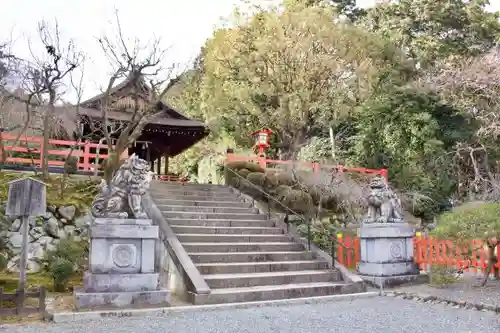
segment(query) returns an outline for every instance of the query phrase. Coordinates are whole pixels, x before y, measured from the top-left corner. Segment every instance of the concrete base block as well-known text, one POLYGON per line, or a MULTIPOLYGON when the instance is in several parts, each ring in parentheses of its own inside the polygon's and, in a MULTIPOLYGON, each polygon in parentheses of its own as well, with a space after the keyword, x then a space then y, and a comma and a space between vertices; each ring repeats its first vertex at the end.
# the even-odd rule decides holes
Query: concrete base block
POLYGON ((405 261, 403 262, 398 262, 376 263, 360 262, 358 265, 358 272, 363 275, 368 276, 396 276, 412 274, 418 274, 418 268, 413 261, 405 261))
POLYGON ((74 295, 77 309, 98 309, 103 307, 110 308, 122 308, 140 306, 147 306, 151 305, 164 307, 169 306, 171 301, 170 296, 170 292, 167 290, 156 290, 154 291, 132 292, 104 292, 88 293, 81 291, 75 291, 74 295))
POLYGON ((112 292, 131 292, 154 291, 158 289, 159 273, 139 274, 97 274, 86 272, 84 275, 84 290, 89 293, 112 292))
POLYGON ((406 275, 384 276, 374 276, 364 275, 358 274, 364 281, 371 285, 375 287, 393 287, 405 284, 420 283, 424 283, 424 276, 416 274, 406 275))

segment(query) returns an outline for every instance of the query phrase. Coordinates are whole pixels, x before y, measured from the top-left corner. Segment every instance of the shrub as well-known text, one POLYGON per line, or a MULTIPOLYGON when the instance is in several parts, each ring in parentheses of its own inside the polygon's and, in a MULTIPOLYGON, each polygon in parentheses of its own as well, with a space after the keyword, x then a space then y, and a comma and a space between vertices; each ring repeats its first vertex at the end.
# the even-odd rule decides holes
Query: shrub
MULTIPOLYGON (((471 242, 473 240, 481 240, 485 247, 490 247, 489 251, 486 251, 489 266, 485 273, 482 285, 487 283, 488 276, 496 262, 492 249, 497 245, 489 241, 495 239, 500 239, 500 203, 493 202, 491 203, 481 203, 473 205, 465 205, 457 207, 450 212, 442 214, 438 220, 437 227, 433 230, 431 235, 439 239, 452 241, 455 247, 463 249, 468 252, 462 254, 470 257, 473 251, 478 245, 471 242)), ((454 249, 449 250, 454 251, 454 249)))
POLYGON ((64 166, 64 170, 66 174, 75 174, 78 170, 78 166, 79 158, 74 156, 72 156, 68 158, 67 159, 64 166))
POLYGON ((0 272, 4 270, 5 269, 6 269, 8 263, 8 259, 7 259, 6 255, 5 255, 1 253, 0 254, 0 272))
POLYGON ((458 277, 456 276, 455 271, 446 265, 441 265, 435 264, 431 266, 429 279, 429 284, 439 287, 443 287, 447 285, 452 284, 458 281, 458 277))
POLYGON ((244 178, 246 178, 248 174, 252 173, 251 172, 250 170, 246 169, 240 169, 238 172, 238 174, 244 178))
POLYGON ((49 274, 53 280, 53 287, 55 292, 61 292, 65 291, 68 283, 75 273, 75 268, 74 263, 65 258, 55 257, 53 261, 50 262, 49 267, 49 274))
POLYGON ((83 241, 77 242, 71 239, 62 239, 57 245, 54 250, 47 251, 46 256, 43 262, 45 269, 52 278, 54 285, 54 289, 57 291, 63 291, 66 289, 68 281, 76 274, 82 272, 88 256, 88 243, 83 241))

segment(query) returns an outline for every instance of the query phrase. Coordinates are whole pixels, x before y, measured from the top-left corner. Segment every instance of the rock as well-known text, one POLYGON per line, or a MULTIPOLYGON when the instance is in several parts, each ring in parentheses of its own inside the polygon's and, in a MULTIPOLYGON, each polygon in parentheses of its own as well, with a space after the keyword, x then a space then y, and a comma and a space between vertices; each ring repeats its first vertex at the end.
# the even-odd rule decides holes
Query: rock
POLYGON ((57 237, 54 238, 61 239, 66 239, 67 237, 67 235, 64 229, 63 228, 59 228, 61 229, 58 229, 57 237))
POLYGON ((49 236, 42 236, 36 241, 43 247, 45 247, 53 241, 53 238, 49 236))
POLYGON ((54 217, 53 216, 45 222, 44 229, 47 235, 57 238, 59 237, 59 224, 58 220, 54 217))
POLYGON ((62 206, 64 207, 60 207, 58 211, 62 218, 66 219, 67 220, 73 220, 74 216, 75 218, 76 208, 73 206, 62 206))
POLYGON ((64 218, 59 219, 59 222, 61 222, 61 224, 68 224, 68 220, 64 218))
POLYGON ((45 254, 44 248, 42 246, 39 242, 37 242, 29 244, 28 249, 28 260, 39 259, 43 259, 45 254))
POLYGON ((47 211, 43 216, 44 219, 47 220, 52 219, 50 218, 54 217, 53 213, 49 211, 47 211))
POLYGON ((75 234, 75 226, 70 225, 66 225, 64 228, 64 232, 66 233, 66 237, 68 238, 72 238, 75 234))
POLYGON ((12 272, 19 272, 19 265, 18 267, 20 260, 20 255, 14 255, 9 261, 7 265, 7 271, 12 272))
POLYGON ((89 212, 87 214, 80 216, 79 217, 75 219, 74 224, 77 228, 82 228, 86 227, 90 225, 92 221, 92 217, 89 212))
POLYGON ((38 226, 30 229, 29 234, 34 240, 38 239, 44 235, 45 234, 44 229, 43 227, 39 226, 38 226))
POLYGON ((13 231, 16 232, 20 230, 22 223, 20 219, 15 219, 12 223, 12 224, 9 229, 9 231, 13 231))
POLYGON ((9 235, 9 243, 10 243, 12 248, 17 249, 21 249, 22 247, 22 234, 17 232, 14 232, 9 235))

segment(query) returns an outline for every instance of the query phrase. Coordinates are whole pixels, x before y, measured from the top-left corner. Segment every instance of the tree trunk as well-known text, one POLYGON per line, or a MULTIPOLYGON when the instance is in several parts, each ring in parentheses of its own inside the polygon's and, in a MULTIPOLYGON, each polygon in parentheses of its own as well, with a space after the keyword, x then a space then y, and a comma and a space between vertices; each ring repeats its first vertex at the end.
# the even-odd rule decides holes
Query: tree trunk
POLYGON ((41 152, 42 158, 42 165, 41 165, 43 177, 45 180, 49 178, 49 171, 48 166, 49 158, 48 154, 49 146, 49 142, 51 130, 51 123, 50 121, 51 117, 54 113, 54 106, 53 101, 51 101, 45 113, 43 121, 43 132, 44 130, 43 139, 41 152))

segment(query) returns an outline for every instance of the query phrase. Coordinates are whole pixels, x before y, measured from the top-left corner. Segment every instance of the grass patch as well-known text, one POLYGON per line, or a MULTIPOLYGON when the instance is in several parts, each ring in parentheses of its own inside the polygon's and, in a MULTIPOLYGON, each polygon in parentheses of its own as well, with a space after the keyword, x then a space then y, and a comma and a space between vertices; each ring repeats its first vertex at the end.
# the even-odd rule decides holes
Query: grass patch
MULTIPOLYGON (((68 287, 66 292, 60 293, 53 292, 53 282, 51 277, 43 273, 35 273, 27 275, 26 289, 32 289, 44 286, 47 290, 47 296, 53 298, 54 298, 54 307, 56 307, 60 310, 71 310, 74 308, 72 290, 76 287, 83 286, 82 276, 76 276, 69 281, 68 287)), ((18 287, 19 275, 11 273, 0 273, 0 288, 3 288, 5 293, 14 293, 18 287)), ((0 316, 0 323, 22 323, 42 320, 42 314, 36 313, 34 314, 30 314, 18 316, 0 316)), ((25 306, 30 307, 38 307, 39 304, 37 299, 31 298, 25 299, 25 306)), ((14 308, 15 304, 12 302, 3 302, 0 307, 9 308, 14 308)))

